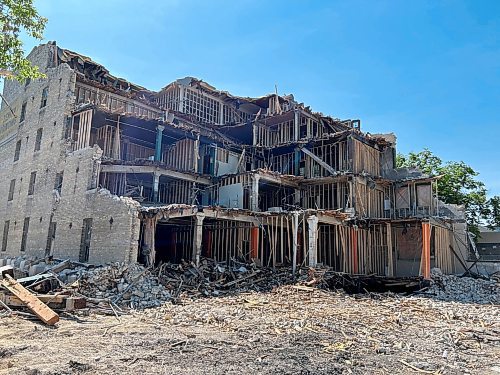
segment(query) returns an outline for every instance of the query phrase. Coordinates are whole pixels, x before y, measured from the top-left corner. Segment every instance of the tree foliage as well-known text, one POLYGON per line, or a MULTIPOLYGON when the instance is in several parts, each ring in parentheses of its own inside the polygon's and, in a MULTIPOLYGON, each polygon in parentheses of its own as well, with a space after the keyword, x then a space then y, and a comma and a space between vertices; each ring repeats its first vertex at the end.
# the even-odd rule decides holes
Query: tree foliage
POLYGON ((33 4, 33 0, 0 0, 0 76, 18 80, 22 82, 29 78, 31 79, 43 77, 42 73, 26 59, 22 41, 19 34, 24 31, 27 35, 40 40, 42 39, 47 19, 39 15, 33 4))
POLYGON ((422 151, 417 153, 411 152, 407 155, 398 154, 396 161, 397 167, 415 167, 420 169, 424 173, 434 176, 440 176, 437 183, 439 197, 444 203, 462 205, 464 206, 466 217, 470 230, 474 233, 478 234, 478 226, 482 224, 487 224, 495 226, 500 224, 500 197, 494 197, 488 200, 487 197, 487 190, 484 183, 480 181, 477 177, 479 173, 462 161, 458 162, 453 161, 449 162, 443 162, 440 158, 436 156, 427 148, 422 151))

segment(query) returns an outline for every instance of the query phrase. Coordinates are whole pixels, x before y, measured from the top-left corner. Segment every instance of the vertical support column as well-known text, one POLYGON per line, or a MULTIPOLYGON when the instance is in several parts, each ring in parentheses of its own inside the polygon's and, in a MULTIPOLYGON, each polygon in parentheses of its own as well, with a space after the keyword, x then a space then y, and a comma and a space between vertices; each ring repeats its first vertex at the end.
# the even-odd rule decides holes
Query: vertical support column
POLYGON ((294 141, 298 141, 300 137, 300 113, 298 109, 295 109, 294 114, 294 141))
POLYGON ((197 138, 194 143, 193 158, 193 171, 196 173, 200 173, 202 172, 199 167, 200 153, 199 154, 200 144, 199 136, 198 134, 197 138))
POLYGON ((352 227, 351 230, 351 238, 352 250, 351 248, 352 254, 352 262, 353 270, 352 270, 355 274, 359 272, 358 268, 358 238, 357 234, 358 234, 356 227, 352 227))
POLYGON ((387 267, 386 276, 391 277, 395 276, 394 275, 394 265, 393 254, 392 233, 392 227, 390 222, 386 223, 387 239, 387 245, 388 249, 387 256, 387 267))
POLYGON ((253 259, 257 259, 258 257, 259 234, 259 228, 255 226, 250 229, 251 233, 249 234, 251 235, 250 240, 250 258, 253 259))
POLYGON ((157 161, 161 161, 162 155, 162 138, 163 134, 162 134, 165 127, 162 125, 158 125, 157 127, 156 142, 154 160, 157 161))
POLYGON ((156 254, 155 249, 155 241, 156 221, 155 217, 151 218, 145 217, 142 224, 143 226, 143 242, 141 252, 142 250, 142 258, 146 261, 146 265, 149 267, 155 265, 155 258, 156 254))
POLYGON ((297 147, 294 151, 294 174, 297 176, 301 175, 300 174, 300 164, 301 152, 297 147))
POLYGON ((313 215, 307 218, 308 226, 308 263, 309 267, 316 267, 317 261, 317 240, 318 218, 313 215))
POLYGON ((192 260, 198 267, 200 260, 202 245, 203 222, 205 215, 201 214, 196 214, 194 218, 195 218, 194 228, 193 241, 193 247, 192 260))
POLYGON ((219 125, 224 125, 224 104, 221 100, 221 102, 218 102, 219 106, 219 125))
POLYGON ((255 120, 252 124, 253 139, 252 144, 253 146, 257 146, 258 140, 258 125, 257 125, 255 120))
POLYGON ((251 207, 249 208, 253 211, 259 211, 259 207, 258 203, 259 199, 259 182, 260 176, 255 174, 251 176, 253 177, 252 178, 251 194, 250 201, 251 207))
POLYGON ((294 189, 294 205, 299 206, 300 206, 300 193, 301 193, 300 189, 294 189))
POLYGON ((298 238, 298 219, 299 213, 297 212, 293 212, 292 233, 292 270, 294 275, 296 273, 297 261, 298 238))
POLYGON ((424 279, 430 279, 430 245, 431 239, 430 222, 422 222, 422 252, 420 266, 420 272, 424 279))
POLYGON ((185 91, 185 87, 182 85, 180 85, 179 88, 179 112, 184 113, 184 105, 185 91))
POLYGON ((153 200, 154 202, 158 202, 159 200, 159 183, 160 175, 158 172, 154 172, 153 175, 153 200))

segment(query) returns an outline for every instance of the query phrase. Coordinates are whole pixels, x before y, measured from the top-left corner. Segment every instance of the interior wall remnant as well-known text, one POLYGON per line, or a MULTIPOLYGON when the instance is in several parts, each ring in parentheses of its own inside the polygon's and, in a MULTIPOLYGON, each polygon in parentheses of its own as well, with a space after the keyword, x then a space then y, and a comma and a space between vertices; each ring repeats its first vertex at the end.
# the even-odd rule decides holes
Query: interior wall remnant
POLYGON ((243 204, 244 191, 242 183, 236 183, 234 184, 222 186, 219 188, 217 205, 224 207, 233 208, 241 208, 241 209, 245 208, 243 204))

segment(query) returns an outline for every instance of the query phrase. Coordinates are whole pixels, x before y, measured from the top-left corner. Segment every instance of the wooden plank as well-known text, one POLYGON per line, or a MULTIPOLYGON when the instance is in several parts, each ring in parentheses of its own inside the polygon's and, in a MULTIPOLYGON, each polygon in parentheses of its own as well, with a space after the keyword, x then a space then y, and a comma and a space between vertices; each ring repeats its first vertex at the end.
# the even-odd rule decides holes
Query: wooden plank
MULTIPOLYGON (((64 295, 54 295, 48 294, 46 295, 37 295, 36 297, 42 302, 46 304, 53 309, 65 309, 69 311, 86 307, 86 302, 85 298, 81 297, 75 297, 64 295)), ((0 291, 0 301, 4 302, 7 305, 13 307, 23 307, 26 305, 17 297, 0 291)))
POLYGON ((53 325, 59 321, 59 315, 57 314, 34 295, 22 286, 14 279, 9 275, 5 275, 5 279, 0 282, 0 285, 7 289, 22 301, 33 312, 45 323, 49 325, 53 325))

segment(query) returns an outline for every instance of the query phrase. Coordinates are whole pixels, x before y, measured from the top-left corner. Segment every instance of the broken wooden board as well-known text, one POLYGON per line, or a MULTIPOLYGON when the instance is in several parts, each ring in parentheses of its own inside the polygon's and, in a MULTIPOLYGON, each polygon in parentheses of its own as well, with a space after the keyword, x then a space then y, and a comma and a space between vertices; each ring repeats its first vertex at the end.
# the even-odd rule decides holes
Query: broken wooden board
MULTIPOLYGON (((44 303, 52 309, 56 309, 58 310, 63 309, 67 311, 72 311, 76 309, 81 309, 86 307, 86 302, 85 298, 81 297, 75 297, 64 295, 52 295, 35 295, 39 300, 44 303)), ((13 295, 8 294, 0 291, 0 300, 10 307, 22 307, 26 306, 21 299, 13 295)))
POLYGON ((25 288, 9 275, 5 275, 5 279, 0 282, 0 286, 2 286, 12 293, 17 297, 34 313, 47 325, 53 325, 59 321, 59 315, 51 309, 39 299, 25 288))
POLYGON ((0 276, 3 278, 5 274, 9 274, 10 276, 14 277, 14 268, 12 266, 8 265, 6 266, 4 266, 0 267, 0 276))

